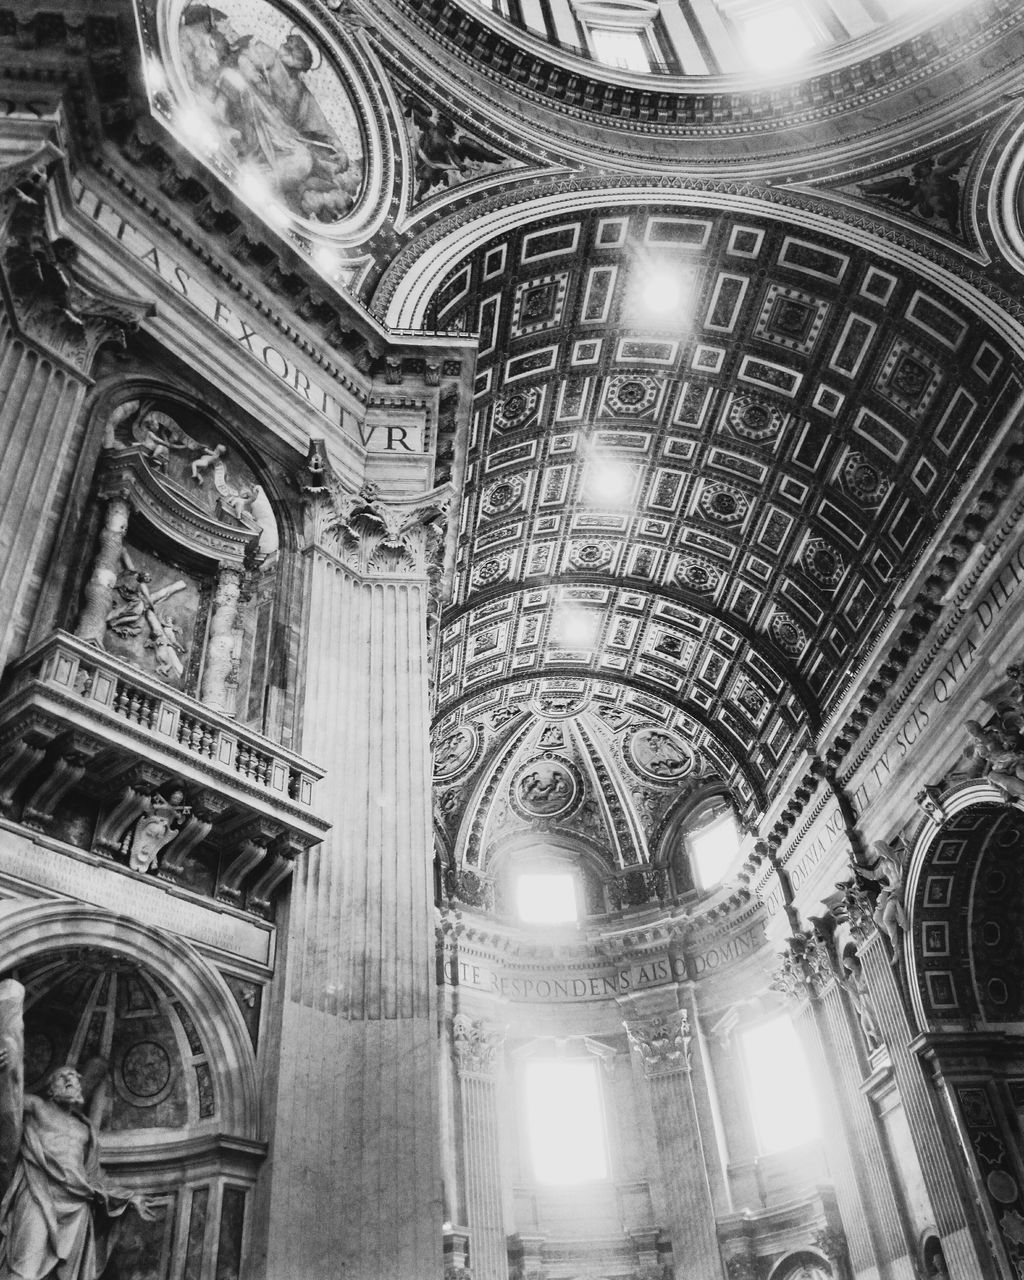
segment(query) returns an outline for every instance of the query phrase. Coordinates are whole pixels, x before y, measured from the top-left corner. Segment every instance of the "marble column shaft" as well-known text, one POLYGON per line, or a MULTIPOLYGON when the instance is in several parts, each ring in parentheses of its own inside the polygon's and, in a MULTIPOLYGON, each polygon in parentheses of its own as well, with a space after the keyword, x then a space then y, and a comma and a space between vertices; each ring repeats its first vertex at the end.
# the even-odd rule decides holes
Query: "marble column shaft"
POLYGON ((81 408, 88 380, 47 357, 13 332, 6 317, 0 317, 0 500, 4 513, 5 535, 0 548, 0 671, 9 657, 15 656, 27 629, 27 622, 38 596, 64 504, 64 497, 82 433, 81 408))
POLYGON ((847 1238, 852 1270, 858 1280, 915 1280, 915 1270, 907 1240, 895 1201, 896 1191, 889 1179, 891 1165, 868 1100, 860 1090, 859 1048, 845 1008, 841 988, 833 981, 822 991, 820 999, 806 1002, 794 1020, 809 1052, 821 1106, 825 1144, 837 1202, 847 1238))
POLYGON ((864 974, 872 999, 882 1039, 889 1049, 896 1085, 903 1105, 941 1240, 951 1280, 980 1280, 995 1275, 991 1259, 979 1252, 975 1236, 976 1224, 968 1220, 964 1191, 951 1161, 949 1148, 956 1138, 941 1122, 938 1102, 917 1056, 909 1048, 912 1032, 881 935, 875 932, 859 949, 864 974))
POLYGON ((659 1015, 641 1022, 627 1022, 627 1031, 636 1056, 642 1063, 648 1084, 662 1178, 666 1193, 668 1221, 663 1224, 672 1239, 675 1275, 682 1280, 724 1280, 717 1234, 716 1219, 689 1063, 689 1027, 687 1013, 679 1011, 667 1016, 659 1015))
POLYGON ((201 701, 213 710, 230 713, 235 710, 233 697, 228 685, 233 665, 236 624, 242 574, 236 566, 221 565, 218 574, 206 648, 201 691, 201 701))
POLYGON ((441 1274, 441 1191, 426 645, 427 586, 425 575, 373 581, 317 547, 308 552, 303 753, 327 768, 318 808, 335 825, 322 845, 297 862, 284 946, 279 1075, 270 1108, 274 1114, 272 1163, 257 1207, 265 1226, 267 1280, 342 1274, 356 1280, 421 1280, 441 1274))
POLYGON ((498 1085, 493 1075, 464 1070, 460 1075, 461 1113, 465 1166, 465 1198, 470 1236, 470 1262, 474 1280, 508 1280, 508 1258, 504 1218, 500 1134, 498 1111, 498 1085))
POLYGON ((89 578, 85 586, 83 605, 76 627, 76 635, 102 646, 106 633, 106 622, 113 605, 115 584, 121 567, 121 560, 130 514, 130 505, 124 498, 112 498, 105 503, 103 523, 99 534, 98 543, 89 578))

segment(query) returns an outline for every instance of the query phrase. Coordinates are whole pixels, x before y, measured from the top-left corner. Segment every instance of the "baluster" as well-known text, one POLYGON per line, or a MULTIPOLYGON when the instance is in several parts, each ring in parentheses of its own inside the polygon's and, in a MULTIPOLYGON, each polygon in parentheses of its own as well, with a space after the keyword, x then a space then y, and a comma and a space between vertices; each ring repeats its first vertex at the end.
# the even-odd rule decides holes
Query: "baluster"
POLYGON ((126 688, 122 681, 118 681, 113 705, 113 709, 115 713, 123 717, 127 714, 128 700, 126 688))

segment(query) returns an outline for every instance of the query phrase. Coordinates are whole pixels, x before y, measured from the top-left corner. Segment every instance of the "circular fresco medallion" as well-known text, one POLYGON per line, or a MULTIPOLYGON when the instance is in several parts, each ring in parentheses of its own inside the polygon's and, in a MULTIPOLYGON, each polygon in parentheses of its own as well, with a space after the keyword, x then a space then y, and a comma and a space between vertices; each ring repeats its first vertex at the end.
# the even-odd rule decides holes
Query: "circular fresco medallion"
POLYGON ((479 742, 479 735, 474 725, 463 725, 447 736, 439 743, 434 755, 434 777, 442 781, 454 776, 463 770, 475 756, 479 742))
POLYGON ((218 0, 217 7, 192 1, 170 0, 165 10, 166 74, 160 73, 167 89, 151 85, 154 105, 190 149, 203 156, 260 215, 282 225, 293 219, 311 226, 333 226, 349 219, 366 188, 366 139, 356 94, 318 34, 298 26, 289 10, 263 0, 218 0))
POLYGON ((552 818, 565 815, 575 807, 582 794, 581 780, 574 766, 559 757, 544 757, 530 760, 518 770, 510 789, 510 800, 515 811, 525 818, 552 818))
POLYGON ((695 762, 693 752, 685 742, 672 732, 648 726, 640 728, 631 733, 626 742, 625 752, 628 763, 642 776, 659 782, 674 782, 687 776, 692 772, 695 762))

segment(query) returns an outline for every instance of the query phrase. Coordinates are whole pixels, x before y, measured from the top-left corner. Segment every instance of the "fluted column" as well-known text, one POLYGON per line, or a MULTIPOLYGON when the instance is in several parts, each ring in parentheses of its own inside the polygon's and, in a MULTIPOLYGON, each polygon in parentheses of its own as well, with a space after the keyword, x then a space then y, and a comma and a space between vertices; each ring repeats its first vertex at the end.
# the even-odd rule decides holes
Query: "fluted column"
POLYGON ((56 518, 63 508, 71 465, 81 436, 79 416, 88 380, 63 366, 17 334, 6 318, 0 318, 0 444, 0 508, 4 510, 5 538, 0 544, 0 669, 23 640, 31 610, 40 588, 40 576, 56 535, 56 518))
POLYGON ((219 566, 206 648, 201 691, 201 701, 213 710, 229 713, 234 711, 234 697, 229 685, 234 663, 235 632, 241 587, 242 573, 238 566, 226 565, 219 566))
POLYGON ((453 1020, 453 1050, 458 1080, 465 1173, 465 1200, 470 1236, 469 1255, 473 1280, 506 1280, 508 1273, 507 1249, 503 1205, 497 1075, 500 1070, 504 1031, 482 1020, 458 1013, 453 1020))
POLYGON ((281 971, 280 1068, 270 1105, 273 1151, 256 1209, 269 1280, 339 1275, 368 1280, 423 1280, 441 1275, 440 1117, 433 912, 426 625, 428 606, 427 533, 413 504, 391 508, 368 493, 317 504, 308 530, 302 752, 326 767, 323 814, 334 826, 322 845, 299 863, 293 879, 281 971))
MULTIPOLYGON (((865 1047, 860 1041, 862 1033, 854 1024, 844 991, 836 981, 824 988, 816 1012, 816 1025, 825 1056, 825 1071, 839 1106, 857 1189, 867 1214, 867 1224, 879 1276, 896 1280, 914 1280, 913 1248, 908 1226, 898 1207, 898 1190, 891 1155, 884 1141, 877 1116, 861 1087, 863 1080, 861 1063, 865 1047)), ((870 1268, 861 1271, 855 1231, 848 1231, 851 1255, 857 1277, 872 1275, 870 1268)), ((841 1215, 847 1219, 844 1197, 837 1184, 836 1192, 841 1215)))
POLYGON ((919 1060, 910 1046, 913 1035, 881 935, 874 931, 860 947, 864 973, 876 1013, 881 1038, 890 1050, 894 1075, 931 1205, 951 1280, 984 1280, 997 1274, 991 1257, 980 1251, 974 1237, 975 1224, 968 1220, 966 1189, 958 1179, 950 1149, 953 1138, 941 1121, 938 1102, 919 1060))
MULTIPOLYGON (((860 1088, 863 1074, 860 1068, 866 1046, 854 1030, 835 971, 838 962, 810 930, 789 939, 784 964, 772 984, 789 999, 794 1024, 802 1040, 816 1086, 829 1169, 845 1234, 850 1273, 859 1280, 915 1280, 916 1272, 908 1239, 895 1202, 897 1192, 891 1180, 891 1164, 869 1102, 860 1088)), ((875 1032, 871 1008, 865 1006, 864 1021, 875 1032)))
POLYGON ((664 1225, 671 1236, 675 1275, 680 1280, 724 1280, 704 1145, 700 1131, 690 1071, 690 1027, 686 1009, 625 1022, 630 1043, 640 1062, 647 1080, 656 1133, 659 1160, 668 1206, 668 1220, 664 1225))
POLYGON ((83 404, 96 351, 111 339, 123 342, 123 325, 136 324, 153 306, 110 294, 104 284, 86 278, 78 268, 76 247, 67 240, 52 244, 47 220, 48 182, 59 153, 47 143, 36 154, 0 168, 0 231, 6 304, 0 301, 0 508, 4 512, 5 538, 0 544, 0 670, 23 644, 39 596, 84 437, 83 404))

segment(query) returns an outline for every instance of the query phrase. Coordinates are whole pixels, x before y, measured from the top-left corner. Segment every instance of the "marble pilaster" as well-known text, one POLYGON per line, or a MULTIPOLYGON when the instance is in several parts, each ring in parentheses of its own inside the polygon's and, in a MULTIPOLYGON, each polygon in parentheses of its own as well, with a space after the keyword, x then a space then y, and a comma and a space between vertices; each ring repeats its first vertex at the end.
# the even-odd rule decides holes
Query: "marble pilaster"
POLYGON ((967 1217, 971 1213, 966 1188, 959 1180, 950 1158, 952 1136, 944 1127, 938 1100, 911 1045, 913 1034, 881 934, 872 931, 860 947, 859 952, 882 1040, 889 1047, 895 1081, 906 1116, 951 1280, 980 1280, 994 1274, 992 1260, 979 1249, 976 1236, 977 1224, 967 1217))
POLYGON ((664 1224, 671 1237, 675 1276, 689 1280, 723 1280, 724 1275, 717 1237, 714 1207, 691 1072, 691 1031, 686 1009, 626 1021, 626 1030, 633 1050, 642 1065, 648 1087, 655 1128, 659 1162, 666 1192, 668 1219, 664 1224))
POLYGON ((293 882, 281 969, 280 1070, 272 1099, 273 1160, 260 1192, 267 1280, 330 1274, 412 1280, 442 1273, 440 1138, 427 689, 428 533, 421 508, 409 503, 396 510, 366 490, 358 496, 320 493, 311 504, 306 548, 305 669, 302 749, 327 767, 323 815, 334 824, 329 837, 297 868, 293 882))
POLYGON ((504 1032, 481 1019, 474 1019, 460 1013, 453 1018, 453 1050, 458 1080, 465 1179, 464 1193, 470 1237, 470 1261, 474 1280, 507 1280, 508 1262, 503 1206, 498 1080, 504 1032))
POLYGON ((807 1053, 821 1113, 823 1138, 837 1204, 844 1228, 850 1273, 858 1280, 915 1280, 912 1248, 895 1203, 899 1193, 890 1178, 891 1164, 869 1102, 860 1088, 863 1073, 859 1067, 866 1050, 852 1024, 827 948, 809 930, 789 940, 784 964, 776 979, 775 987, 789 997, 794 1024, 807 1053))

